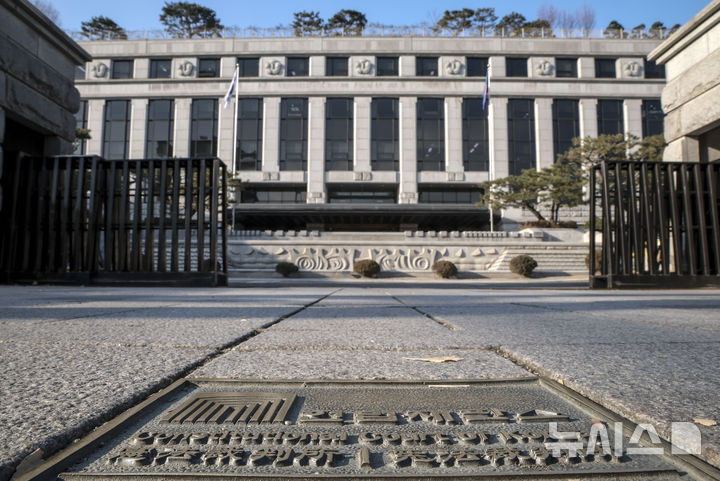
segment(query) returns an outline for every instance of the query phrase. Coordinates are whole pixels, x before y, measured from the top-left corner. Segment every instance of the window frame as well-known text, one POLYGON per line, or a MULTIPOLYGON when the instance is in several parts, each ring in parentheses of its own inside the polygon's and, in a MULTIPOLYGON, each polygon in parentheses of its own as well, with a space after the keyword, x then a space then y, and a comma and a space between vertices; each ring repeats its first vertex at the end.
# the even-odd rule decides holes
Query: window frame
POLYGON ((505 62, 505 69, 506 77, 517 78, 528 78, 528 57, 506 57, 505 62))
POLYGON ((439 77, 439 57, 435 56, 416 56, 416 76, 421 77, 439 77))
POLYGON ((295 56, 291 57, 286 57, 286 76, 291 77, 305 77, 309 76, 309 57, 305 56, 295 56), (297 73, 290 73, 295 71, 291 67, 291 63, 295 63, 298 62, 298 65, 302 67, 299 74, 297 73))
POLYGON ((220 58, 216 57, 209 57, 205 58, 198 58, 198 78, 220 78, 220 58), (211 63, 211 61, 214 66, 213 70, 207 67, 211 63))
POLYGON ((172 59, 166 58, 161 59, 150 59, 150 63, 149 67, 148 78, 153 79, 167 79, 171 78, 172 74, 172 59), (168 67, 167 70, 167 75, 158 75, 161 71, 160 72, 159 62, 167 62, 168 67))
POLYGON ((113 59, 111 62, 111 79, 116 80, 121 79, 130 79, 134 78, 134 59, 113 59), (125 72, 118 68, 122 65, 129 66, 129 69, 125 72))

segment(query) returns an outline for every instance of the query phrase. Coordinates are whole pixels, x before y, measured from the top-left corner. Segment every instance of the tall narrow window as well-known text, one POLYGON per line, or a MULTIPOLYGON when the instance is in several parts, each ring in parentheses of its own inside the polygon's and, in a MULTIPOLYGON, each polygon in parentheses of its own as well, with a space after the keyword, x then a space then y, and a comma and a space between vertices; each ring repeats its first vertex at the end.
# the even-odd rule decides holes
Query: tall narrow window
POLYGON ((607 135, 620 134, 624 133, 623 106, 623 100, 609 100, 598 100, 597 107, 598 131, 598 135, 607 135))
POLYGON ((650 79, 664 79, 666 76, 665 69, 665 65, 657 65, 655 61, 650 61, 646 59, 644 61, 644 74, 645 78, 650 79))
POLYGON ((536 169, 535 135, 534 130, 534 103, 533 99, 510 99, 507 106, 508 114, 508 136, 509 158, 509 173, 512 175, 520 175, 524 169, 536 169))
POLYGON ((483 109, 482 98, 472 98, 470 99, 463 99, 463 164, 466 171, 487 171, 490 160, 490 144, 488 138, 488 125, 487 108, 483 109))
POLYGON ((326 121, 325 136, 326 140, 325 149, 325 170, 353 171, 353 100, 349 98, 328 98, 325 105, 326 111, 326 121))
POLYGON ((128 146, 130 119, 130 100, 108 100, 105 105, 105 109, 103 135, 103 147, 102 156, 107 159, 128 159, 128 146))
POLYGON ((307 167, 307 150, 308 128, 307 122, 308 112, 308 98, 282 98, 281 103, 280 134, 280 141, 279 164, 280 170, 297 170, 304 171, 307 167))
POLYGON ((218 124, 217 120, 218 116, 217 99, 193 99, 192 104, 190 157, 212 157, 217 155, 217 130, 218 124))
POLYGON ((444 122, 444 100, 441 98, 417 98, 417 165, 419 171, 443 171, 445 167, 444 122))
POLYGON ((373 98, 371 106, 371 167, 373 171, 397 171, 399 167, 399 129, 398 98, 373 98))
POLYGON ((553 104, 553 133, 554 157, 557 161, 557 156, 564 153, 572 147, 572 139, 580 136, 579 125, 579 101, 572 99, 554 99, 553 104))
MULTIPOLYGON (((80 103, 80 108, 75 115, 76 121, 76 129, 87 129, 87 123, 88 101, 83 99, 80 103)), ((86 155, 86 147, 87 139, 79 139, 74 144, 75 148, 74 153, 76 155, 86 155)))
POLYGON ((642 117, 643 137, 645 137, 662 134, 664 133, 664 115, 663 113, 660 99, 650 99, 648 100, 643 100, 642 107, 642 117))
POLYGON ((173 142, 174 100, 149 100, 148 105, 146 145, 145 157, 149 158, 168 158, 173 156, 173 142))
POLYGON ((150 67, 149 78, 171 78, 171 59, 150 59, 150 67))
POLYGON ((438 76, 438 57, 416 57, 416 76, 438 76))
POLYGON ((238 105, 238 125, 236 153, 237 170, 255 170, 260 171, 262 168, 262 144, 263 122, 263 98, 240 98, 238 105))

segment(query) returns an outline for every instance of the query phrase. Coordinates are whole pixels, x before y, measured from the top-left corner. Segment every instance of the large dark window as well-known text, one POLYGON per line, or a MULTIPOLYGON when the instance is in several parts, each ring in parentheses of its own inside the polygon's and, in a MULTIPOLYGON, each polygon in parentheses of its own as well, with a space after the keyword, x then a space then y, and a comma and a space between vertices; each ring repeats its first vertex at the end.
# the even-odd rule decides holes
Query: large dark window
POLYGON ((128 159, 128 146, 130 119, 130 100, 107 100, 105 106, 103 136, 103 147, 102 156, 107 159, 128 159))
POLYGON ((463 162, 465 171, 487 171, 489 164, 488 113, 487 109, 483 109, 482 98, 465 98, 463 101, 463 162))
POLYGON ((595 78, 616 78, 616 59, 595 58, 595 78))
POLYGON ((424 203, 447 204, 477 204, 481 199, 481 192, 479 188, 475 186, 471 187, 451 188, 440 186, 426 186, 418 185, 418 203, 424 203))
POLYGON ((325 105, 326 113, 325 138, 325 170, 353 171, 353 100, 350 98, 328 98, 325 105))
POLYGON ((326 76, 348 76, 348 57, 326 57, 326 76))
POLYGON ((262 170, 262 144, 263 122, 263 99, 259 98, 240 98, 238 104, 238 125, 236 152, 236 166, 237 170, 262 170))
POLYGON ((568 99, 554 99, 553 104, 553 134, 554 158, 557 159, 557 156, 565 152, 572 147, 572 139, 580 136, 579 125, 579 104, 578 100, 568 99))
POLYGON ((664 115, 663 113, 660 99, 650 99, 642 101, 642 117, 643 137, 645 137, 662 134, 664 133, 664 115))
POLYGON ((219 77, 220 65, 220 60, 217 58, 206 58, 204 59, 199 59, 198 66, 198 77, 204 78, 219 77))
POLYGON ((133 78, 133 74, 134 60, 112 60, 112 66, 111 79, 129 79, 133 78))
POLYGON ((372 118, 371 127, 371 168, 375 171, 397 171, 399 164, 399 129, 398 98, 373 98, 371 106, 371 114, 372 118))
POLYGON ((598 130, 598 135, 607 135, 620 134, 624 133, 623 106, 623 100, 598 100, 597 108, 598 130))
POLYGON ((645 58, 644 65, 644 72, 645 78, 650 79, 663 79, 666 77, 665 72, 665 65, 657 65, 655 61, 650 61, 645 58))
POLYGON ((292 77, 299 76, 309 76, 309 62, 308 57, 287 57, 287 75, 292 77))
MULTIPOLYGON (((75 115, 76 121, 76 129, 87 129, 87 125, 88 101, 83 99, 80 103, 80 108, 75 115)), ((74 154, 77 155, 86 155, 86 139, 80 139, 76 140, 74 154)))
POLYGON ((376 76, 398 76, 399 72, 398 67, 398 57, 376 57, 376 76))
POLYGON ((279 187, 257 186, 250 186, 241 192, 241 203, 305 203, 306 199, 307 191, 305 186, 285 186, 279 187))
POLYGON ((484 77, 487 75, 488 57, 467 57, 467 76, 474 77, 484 77))
POLYGON ((216 99, 194 99, 192 103, 190 157, 212 157, 217 155, 217 125, 218 111, 216 99))
POLYGON ((239 75, 239 77, 259 77, 259 58, 238 58, 237 60, 239 75))
POLYGON ((508 136, 509 158, 509 173, 512 175, 520 175, 524 169, 536 169, 535 135, 534 130, 534 101, 531 99, 510 99, 507 106, 508 114, 508 136))
POLYGON ((150 67, 149 78, 171 78, 171 59, 150 59, 150 67))
POLYGON ((146 147, 145 156, 148 158, 168 158, 173 156, 173 140, 174 100, 150 100, 148 103, 148 108, 146 138, 146 147))
POLYGON ((556 58, 555 61, 556 73, 556 77, 567 78, 574 78, 578 77, 577 68, 578 58, 556 58))
POLYGON ((438 76, 438 57, 416 57, 416 76, 438 76))
POLYGON ((527 58, 506 58, 506 77, 528 77, 527 58))
POLYGON ((307 120, 308 102, 307 98, 282 98, 281 103, 280 136, 280 143, 279 162, 280 170, 298 170, 305 171, 307 167, 307 147, 308 129, 307 120))
POLYGON ((361 204, 397 203, 397 186, 386 186, 371 184, 363 186, 357 185, 328 185, 328 203, 359 203, 361 204))
POLYGON ((444 124, 444 100, 441 98, 417 98, 417 166, 419 171, 442 171, 445 169, 444 124))

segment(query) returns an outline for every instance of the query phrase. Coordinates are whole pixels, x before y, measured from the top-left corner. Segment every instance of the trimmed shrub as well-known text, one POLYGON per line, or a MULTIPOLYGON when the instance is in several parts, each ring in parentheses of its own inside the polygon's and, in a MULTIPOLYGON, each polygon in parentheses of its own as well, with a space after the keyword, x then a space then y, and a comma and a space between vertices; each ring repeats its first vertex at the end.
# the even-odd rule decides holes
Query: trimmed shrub
POLYGON ((454 263, 446 260, 439 260, 432 265, 432 271, 444 279, 453 278, 457 277, 458 270, 454 263))
POLYGON ((280 262, 275 266, 275 271, 285 277, 298 272, 298 267, 294 264, 290 262, 280 262))
POLYGON ((537 266, 537 262, 529 255, 522 254, 515 257, 510 261, 510 268, 511 272, 527 277, 529 277, 537 266))
POLYGON ((520 229, 533 228, 577 228, 577 223, 574 221, 557 221, 557 222, 545 220, 535 220, 533 221, 529 221, 522 225, 520 229))
MULTIPOLYGON (((595 250, 595 269, 594 273, 598 273, 601 272, 602 266, 602 250, 598 248, 598 249, 595 250)), ((590 269, 590 256, 588 253, 585 258, 585 264, 589 271, 590 269)))
POLYGON ((365 259, 355 262, 353 267, 353 271, 358 274, 364 277, 376 277, 380 273, 381 269, 379 264, 375 261, 371 259, 365 259))

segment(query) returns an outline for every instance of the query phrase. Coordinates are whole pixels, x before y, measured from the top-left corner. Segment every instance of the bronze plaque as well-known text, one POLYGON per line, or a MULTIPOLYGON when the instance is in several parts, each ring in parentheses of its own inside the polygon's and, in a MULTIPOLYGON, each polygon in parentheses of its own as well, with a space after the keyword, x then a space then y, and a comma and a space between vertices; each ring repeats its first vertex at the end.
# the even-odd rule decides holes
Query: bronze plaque
POLYGON ((255 478, 270 479, 328 477, 342 479, 381 478, 604 479, 695 479, 666 449, 648 455, 648 436, 631 443, 628 428, 620 419, 590 402, 579 400, 539 380, 436 382, 244 382, 207 379, 180 381, 102 430, 31 474, 41 477, 50 474, 65 480, 112 479, 140 479, 146 480, 255 478))

